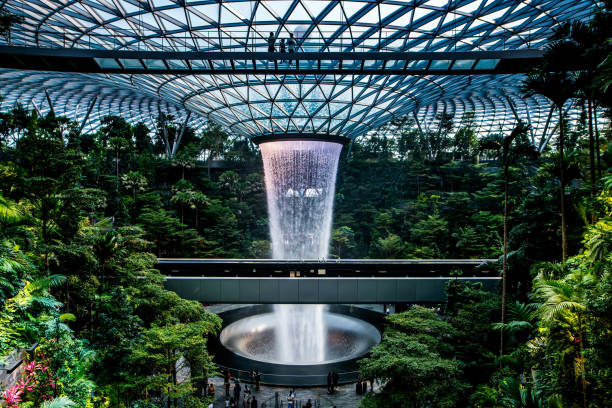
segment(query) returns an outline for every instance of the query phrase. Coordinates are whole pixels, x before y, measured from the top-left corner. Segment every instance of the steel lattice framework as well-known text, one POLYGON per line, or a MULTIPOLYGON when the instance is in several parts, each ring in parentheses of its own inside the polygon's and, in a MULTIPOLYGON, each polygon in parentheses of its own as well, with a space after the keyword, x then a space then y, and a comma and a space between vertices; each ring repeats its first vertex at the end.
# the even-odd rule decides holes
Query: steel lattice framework
MULTIPOLYGON (((558 23, 571 19, 589 19, 596 2, 588 0, 358 0, 354 1, 310 0, 4 0, 4 9, 24 17, 25 21, 14 29, 6 44, 37 47, 156 51, 266 51, 269 32, 278 38, 288 38, 292 32, 297 40, 298 52, 452 51, 511 50, 542 47, 558 23)), ((481 130, 488 131, 510 126, 520 118, 532 124, 534 143, 542 146, 554 128, 550 120, 550 103, 542 97, 524 98, 519 90, 521 75, 419 75, 340 74, 314 75, 234 74, 86 74, 24 71, 0 69, 0 90, 5 107, 18 101, 46 110, 45 90, 49 94, 56 112, 77 119, 82 118, 92 103, 94 108, 88 124, 94 129, 103 115, 116 114, 151 124, 160 110, 183 118, 190 112, 191 124, 198 127, 207 120, 213 120, 244 136, 311 134, 357 137, 400 116, 411 115, 425 128, 442 111, 459 117, 465 112, 474 112, 481 130)), ((231 61, 214 61, 221 69, 233 66, 231 61)), ((141 61, 153 65, 156 61, 141 61)))

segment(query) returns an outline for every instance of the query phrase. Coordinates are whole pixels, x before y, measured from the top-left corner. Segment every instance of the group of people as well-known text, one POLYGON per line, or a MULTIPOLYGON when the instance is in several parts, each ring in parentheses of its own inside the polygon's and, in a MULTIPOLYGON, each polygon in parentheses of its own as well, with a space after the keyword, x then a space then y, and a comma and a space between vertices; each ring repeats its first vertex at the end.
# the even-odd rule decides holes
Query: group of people
MULTIPOLYGON (((360 374, 357 379, 356 386, 356 393, 360 395, 362 394, 366 394, 368 390, 368 380, 360 374)), ((374 380, 370 378, 371 391, 373 391, 373 384, 374 380)))
MULTIPOLYGON (((279 52, 283 53, 287 52, 292 53, 297 51, 297 43, 293 33, 290 33, 290 37, 286 40, 286 43, 284 38, 280 40, 279 45, 279 52)), ((276 52, 276 38, 273 32, 270 32, 268 39, 268 52, 276 52)))
MULTIPOLYGON (((233 397, 230 396, 231 380, 231 373, 226 367, 223 372, 226 399, 225 406, 228 408, 258 408, 258 402, 254 394, 252 396, 252 391, 248 384, 246 384, 242 387, 239 379, 235 379, 233 390, 233 397), (242 392, 244 395, 241 399, 242 392)), ((260 387, 261 375, 258 370, 251 370, 250 375, 252 384, 257 391, 260 387)))
POLYGON ((338 373, 332 371, 328 373, 327 380, 327 389, 329 394, 331 394, 335 392, 335 388, 337 388, 339 379, 339 377, 338 373))

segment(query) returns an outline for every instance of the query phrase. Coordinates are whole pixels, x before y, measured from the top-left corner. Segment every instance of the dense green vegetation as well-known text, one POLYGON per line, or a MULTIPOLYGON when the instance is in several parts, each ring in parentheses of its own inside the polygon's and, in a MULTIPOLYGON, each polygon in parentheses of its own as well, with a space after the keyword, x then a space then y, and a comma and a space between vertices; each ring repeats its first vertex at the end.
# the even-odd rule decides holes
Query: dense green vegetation
MULTIPOLYGON (((604 110, 609 119, 611 79, 610 70, 609 14, 600 13, 591 25, 569 24, 560 29, 541 69, 528 77, 525 91, 543 94, 560 107, 570 98, 584 113, 576 123, 563 116, 556 143, 539 152, 530 146, 528 125, 520 124, 511 132, 477 136, 472 113, 456 119, 442 113, 424 132, 405 117, 343 149, 338 176, 330 256, 346 258, 496 258, 505 285, 498 295, 453 282, 447 289, 449 301, 438 310, 416 307, 390 317, 383 341, 361 365, 364 375, 385 381, 381 394, 364 397, 363 407, 609 407, 612 378, 612 260, 609 249, 612 244, 612 151, 609 122, 595 119, 604 110), (571 52, 591 63, 587 72, 575 72, 556 57, 571 52), (454 121, 463 125, 453 132, 454 121)), ((157 257, 269 257, 270 251, 261 161, 257 147, 211 123, 206 129, 191 129, 162 113, 154 130, 111 116, 93 133, 86 133, 80 124, 50 113, 44 116, 18 105, 0 115, 0 358, 16 348, 40 342, 22 381, 2 395, 9 407, 38 407, 56 397, 58 405, 93 406, 204 406, 202 384, 216 371, 206 347, 207 338, 217 334, 222 322, 198 303, 181 299, 163 288, 163 278, 154 268, 157 257), (181 370, 191 373, 187 382, 177 381, 181 370)))
MULTIPOLYGON (((538 153, 528 142, 525 125, 520 122, 510 134, 488 135, 478 141, 479 150, 493 152, 499 168, 487 186, 473 193, 474 198, 465 201, 464 207, 474 222, 480 198, 487 198, 496 208, 487 208, 489 219, 490 232, 479 230, 468 235, 464 232, 478 223, 450 227, 450 220, 466 223, 468 218, 461 215, 446 217, 440 210, 420 219, 420 224, 442 215, 441 219, 424 225, 424 236, 462 231, 468 244, 500 232, 500 214, 503 218, 502 243, 493 246, 502 250, 500 266, 503 282, 501 295, 482 292, 479 288, 452 282, 447 288, 448 302, 439 313, 416 306, 405 312, 390 316, 383 340, 361 364, 363 375, 380 379, 384 385, 380 394, 369 394, 362 400, 361 407, 453 407, 457 406, 530 408, 561 407, 610 407, 612 376, 612 278, 612 213, 609 133, 602 139, 597 123, 597 107, 604 107, 610 117, 611 52, 610 29, 612 5, 607 1, 608 8, 598 13, 591 23, 566 23, 558 29, 539 67, 522 84, 526 93, 543 95, 553 102, 561 124, 555 150, 538 153), (570 126, 563 115, 563 107, 572 97, 583 106, 583 116, 576 126, 570 126), (580 71, 572 64, 581 60, 580 71)), ((386 254, 415 255, 401 238, 402 231, 392 231, 400 238, 393 240, 396 250, 386 254)), ((452 190, 435 196, 435 206, 440 209, 440 201, 461 193, 452 190)), ((379 246, 386 248, 391 236, 383 234, 379 246)), ((438 239, 416 242, 425 246, 438 244, 438 239)), ((408 131, 395 140, 400 147, 408 131)), ((440 167, 456 168, 456 163, 451 161, 440 167)), ((450 150, 455 156, 466 157, 455 150, 450 150)), ((481 245, 475 253, 485 254, 481 245)), ((463 128, 457 135, 465 135, 463 128)))

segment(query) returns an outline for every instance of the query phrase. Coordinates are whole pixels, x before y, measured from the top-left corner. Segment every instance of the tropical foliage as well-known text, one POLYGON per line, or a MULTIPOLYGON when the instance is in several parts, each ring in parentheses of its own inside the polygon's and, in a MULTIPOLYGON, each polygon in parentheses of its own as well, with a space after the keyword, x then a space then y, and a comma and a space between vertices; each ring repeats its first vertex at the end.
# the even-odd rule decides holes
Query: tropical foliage
MULTIPOLYGON (((591 23, 561 23, 539 67, 525 79, 524 90, 550 99, 558 125, 534 139, 528 125, 517 123, 514 130, 478 131, 473 111, 456 118, 442 112, 425 129, 408 117, 401 118, 343 148, 338 174, 330 258, 489 258, 504 280, 499 294, 484 292, 476 285, 449 282, 447 303, 440 305, 397 305, 402 311, 388 318, 382 341, 361 364, 363 375, 380 380, 380 392, 364 397, 363 407, 607 407, 612 399, 612 254, 612 146, 610 142, 610 93, 612 82, 609 2, 605 2, 591 23), (578 119, 565 115, 570 104, 583 112, 578 119), (552 143, 533 146, 540 137, 552 143)), ((219 330, 222 322, 197 302, 184 300, 163 288, 163 278, 155 268, 156 257, 267 257, 271 256, 261 160, 256 146, 210 122, 204 129, 194 129, 161 112, 154 130, 114 115, 102 119, 100 128, 91 134, 70 119, 30 110, 19 104, 0 114, 0 360, 16 349, 39 343, 20 381, 2 393, 2 402, 10 407, 111 406, 198 406, 206 402, 201 384, 217 372, 206 344, 219 330), (186 381, 178 372, 190 372, 186 381)), ((8 35, 12 16, 2 16, 1 35, 8 35)))

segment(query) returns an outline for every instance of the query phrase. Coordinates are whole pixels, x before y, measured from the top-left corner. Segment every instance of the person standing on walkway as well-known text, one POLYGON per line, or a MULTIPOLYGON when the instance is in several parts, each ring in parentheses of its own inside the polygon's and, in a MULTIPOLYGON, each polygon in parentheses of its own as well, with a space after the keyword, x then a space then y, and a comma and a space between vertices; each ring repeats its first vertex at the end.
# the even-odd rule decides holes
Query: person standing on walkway
POLYGON ((288 52, 291 53, 295 52, 296 50, 296 41, 293 33, 290 33, 290 37, 287 42, 288 52))
POLYGON ((256 370, 255 375, 256 386, 256 390, 258 391, 260 390, 261 374, 259 371, 260 370, 256 370))
POLYGON ((269 35, 267 42, 268 40, 268 52, 275 52, 275 43, 276 39, 273 32, 270 32, 269 35))
POLYGON ((331 393, 332 391, 332 371, 328 372, 327 381, 327 387, 328 393, 331 393))
POLYGON ((291 389, 289 393, 289 395, 287 399, 287 408, 295 408, 295 398, 296 398, 294 389, 291 389))
POLYGON ((234 399, 237 405, 240 401, 241 386, 240 383, 238 379, 237 378, 234 387, 234 399))

